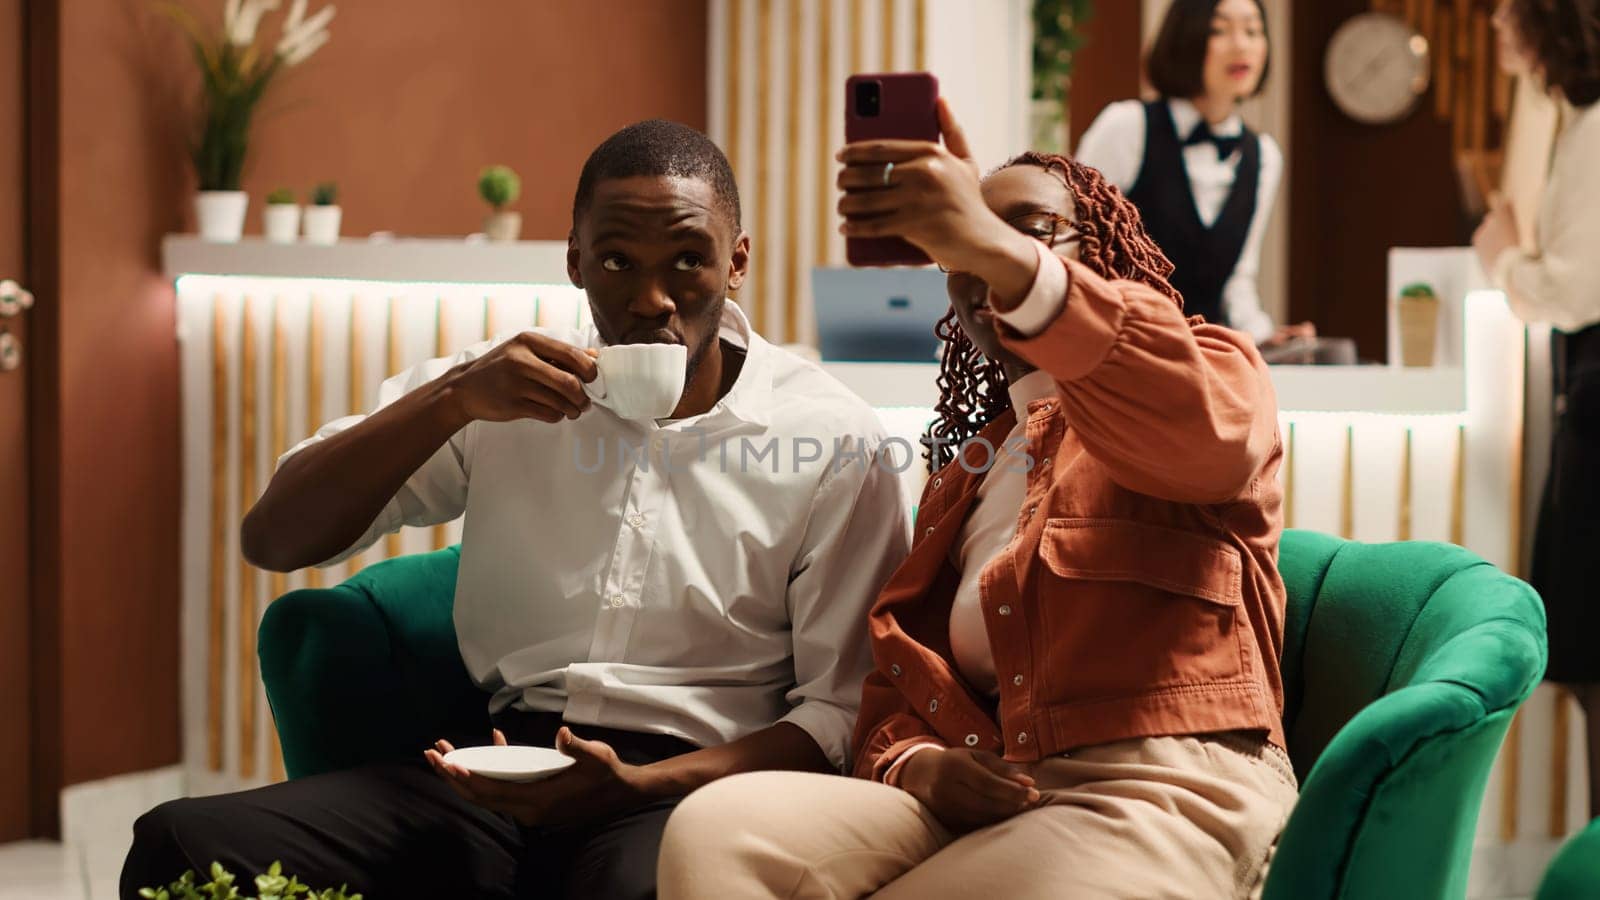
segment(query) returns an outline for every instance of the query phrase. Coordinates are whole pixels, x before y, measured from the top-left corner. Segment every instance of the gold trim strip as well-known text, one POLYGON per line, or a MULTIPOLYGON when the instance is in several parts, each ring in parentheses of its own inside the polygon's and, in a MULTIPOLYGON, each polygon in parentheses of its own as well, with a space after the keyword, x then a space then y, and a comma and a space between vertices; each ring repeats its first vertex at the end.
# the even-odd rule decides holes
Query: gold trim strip
POLYGON ((797 342, 800 337, 800 311, 802 304, 802 290, 799 242, 800 232, 800 182, 801 158, 799 136, 802 132, 801 92, 803 35, 804 20, 801 0, 788 0, 787 69, 788 86, 787 133, 793 142, 789 146, 788 170, 785 175, 784 219, 784 285, 778 298, 784 309, 784 329, 782 341, 797 342))
POLYGON ((1514 715, 1504 741, 1500 762, 1502 768, 1500 834, 1503 843, 1514 842, 1518 832, 1520 781, 1521 736, 1523 717, 1523 712, 1520 708, 1514 715))
POLYGON ((864 60, 864 0, 849 0, 850 17, 849 26, 850 48, 850 74, 868 74, 863 71, 864 60))
POLYGON ((1344 475, 1341 500, 1341 519, 1340 532, 1342 537, 1347 540, 1353 539, 1354 525, 1354 502, 1353 495, 1354 473, 1354 440, 1353 425, 1346 425, 1346 452, 1344 464, 1344 475))
MULTIPOLYGON (((403 369, 403 351, 401 345, 402 316, 397 307, 400 302, 398 298, 390 297, 387 303, 387 337, 386 344, 385 377, 392 377, 403 369)), ((403 555, 401 531, 395 531, 385 536, 385 553, 388 558, 393 558, 403 555)))
MULTIPOLYGON (((363 336, 366 326, 365 317, 361 309, 360 296, 352 294, 349 299, 348 360, 348 378, 347 395, 349 415, 360 415, 366 413, 365 388, 365 343, 363 336)), ((367 550, 339 564, 339 580, 350 577, 360 570, 367 550)))
POLYGON ((914 41, 914 63, 916 71, 927 71, 927 15, 926 0, 915 0, 914 5, 913 37, 914 41))
POLYGON ((727 131, 724 149, 736 178, 742 178, 741 163, 741 129, 742 53, 743 7, 746 0, 728 0, 727 35, 724 43, 726 50, 727 92, 725 98, 725 115, 727 131))
POLYGON ((1397 540, 1402 541, 1412 540, 1413 519, 1413 485, 1412 478, 1413 432, 1409 427, 1404 430, 1404 438, 1400 476, 1399 501, 1399 519, 1397 527, 1397 540))
POLYGON ((895 64, 895 35, 896 7, 895 0, 881 0, 879 29, 880 33, 880 71, 887 72, 896 71, 895 64))
MULTIPOLYGON (((768 203, 772 194, 770 187, 771 171, 770 120, 768 100, 771 96, 772 67, 771 54, 772 27, 771 22, 773 0, 757 0, 756 48, 757 52, 757 90, 755 107, 756 141, 754 152, 757 171, 756 223, 755 242, 764 247, 769 245, 761 224, 775 220, 768 213, 768 203)), ((751 279, 746 282, 751 286, 749 304, 745 308, 755 331, 766 335, 766 308, 771 280, 766 274, 768 267, 760 264, 761 255, 758 250, 754 255, 758 263, 751 279)))
MULTIPOLYGON (((448 332, 447 320, 444 314, 444 304, 442 298, 436 298, 435 345, 435 356, 440 359, 452 354, 453 338, 448 332)), ((449 537, 446 525, 441 523, 433 527, 433 545, 435 550, 443 549, 448 545, 449 537)))
POLYGON ((1460 424, 1458 428, 1451 515, 1449 542, 1464 547, 1464 517, 1466 444, 1465 424, 1460 424))
MULTIPOLYGON (((324 336, 326 328, 326 313, 323 300, 318 294, 310 297, 308 313, 307 357, 308 387, 305 436, 310 437, 321 427, 324 407, 324 336)), ((323 569, 311 567, 305 570, 307 587, 315 589, 325 586, 323 569)))
MULTIPOLYGON (((270 376, 270 415, 269 452, 274 463, 288 448, 287 440, 288 396, 287 324, 284 319, 285 305, 280 298, 276 298, 273 305, 272 321, 272 350, 270 376)), ((287 576, 280 572, 271 572, 269 576, 269 603, 287 592, 287 576)))
MULTIPOLYGON (((257 570, 241 557, 239 561, 239 598, 237 632, 238 676, 238 721, 240 741, 239 775, 252 778, 256 770, 256 700, 257 670, 255 644, 258 605, 257 570)), ((239 483, 241 506, 252 501, 256 493, 256 455, 258 447, 257 404, 257 336, 254 321, 254 309, 257 304, 253 297, 245 296, 242 314, 242 342, 240 360, 240 410, 239 483)))
POLYGON ((1551 797, 1548 835, 1553 838, 1564 838, 1567 834, 1568 804, 1569 736, 1571 715, 1570 698, 1567 689, 1558 684, 1552 684, 1555 706, 1553 712, 1551 747, 1551 797))
POLYGON ((1291 421, 1288 426, 1284 460, 1284 528, 1293 528, 1295 520, 1295 475, 1294 466, 1296 442, 1295 422, 1291 421))
POLYGON ((208 632, 207 729, 208 766, 212 771, 221 772, 224 767, 223 716, 224 712, 226 634, 226 574, 223 568, 228 564, 227 537, 229 532, 228 501, 229 400, 228 337, 223 307, 224 298, 217 296, 212 298, 213 323, 212 364, 211 528, 212 534, 209 575, 208 632))
POLYGON ((834 167, 832 148, 833 100, 835 89, 833 74, 833 0, 820 0, 819 27, 819 77, 816 81, 818 94, 818 116, 816 156, 817 172, 816 190, 815 257, 818 266, 828 266, 832 254, 834 167))

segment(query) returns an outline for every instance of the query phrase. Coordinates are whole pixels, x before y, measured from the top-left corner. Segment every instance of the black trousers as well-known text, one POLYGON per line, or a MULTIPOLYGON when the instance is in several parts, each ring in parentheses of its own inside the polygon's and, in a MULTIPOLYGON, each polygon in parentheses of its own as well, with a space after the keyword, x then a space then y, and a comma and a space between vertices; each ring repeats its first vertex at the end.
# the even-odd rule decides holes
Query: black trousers
MULTIPOLYGON (((606 898, 646 900, 655 896, 656 859, 663 829, 677 799, 660 801, 599 824, 569 828, 522 828, 511 818, 482 809, 460 798, 423 760, 420 747, 416 760, 374 764, 233 794, 175 800, 154 808, 135 823, 133 844, 123 869, 119 891, 124 900, 137 897, 140 887, 160 887, 193 868, 204 883, 212 860, 234 872, 246 893, 254 893, 250 879, 278 859, 288 873, 317 889, 345 884, 372 900, 396 898, 606 898)), ((698 749, 676 738, 573 725, 579 737, 607 741, 625 763, 642 765, 698 749)), ((562 723, 559 714, 510 712, 494 719, 511 743, 549 747, 562 723)))

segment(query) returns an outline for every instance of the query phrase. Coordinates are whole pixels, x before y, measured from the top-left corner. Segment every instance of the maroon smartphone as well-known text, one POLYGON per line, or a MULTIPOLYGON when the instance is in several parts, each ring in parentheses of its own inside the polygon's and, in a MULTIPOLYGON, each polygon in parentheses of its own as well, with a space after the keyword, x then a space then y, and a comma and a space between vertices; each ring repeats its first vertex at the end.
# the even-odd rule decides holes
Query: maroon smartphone
MULTIPOLYGON (((847 143, 876 139, 905 139, 937 142, 940 138, 937 105, 939 90, 936 75, 924 72, 853 75, 846 82, 845 137, 847 143)), ((847 261, 854 266, 927 265, 932 261, 914 245, 900 238, 849 238, 846 243, 847 261)))

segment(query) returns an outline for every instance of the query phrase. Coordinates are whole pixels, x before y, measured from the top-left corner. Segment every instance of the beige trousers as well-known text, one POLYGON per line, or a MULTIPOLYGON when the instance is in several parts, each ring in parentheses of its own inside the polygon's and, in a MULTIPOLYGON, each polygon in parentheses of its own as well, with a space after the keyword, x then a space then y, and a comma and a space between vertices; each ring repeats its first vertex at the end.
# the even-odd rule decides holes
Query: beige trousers
POLYGON ((917 800, 901 789, 859 779, 794 772, 751 773, 721 780, 688 796, 669 820, 661 849, 657 890, 662 900, 697 898, 857 898, 871 895, 885 900, 1073 898, 1244 898, 1260 894, 1270 854, 1298 791, 1287 756, 1259 740, 1229 736, 1144 738, 1088 748, 1039 762, 1032 771, 1043 799, 1040 806, 993 826, 960 836, 951 834, 917 800))

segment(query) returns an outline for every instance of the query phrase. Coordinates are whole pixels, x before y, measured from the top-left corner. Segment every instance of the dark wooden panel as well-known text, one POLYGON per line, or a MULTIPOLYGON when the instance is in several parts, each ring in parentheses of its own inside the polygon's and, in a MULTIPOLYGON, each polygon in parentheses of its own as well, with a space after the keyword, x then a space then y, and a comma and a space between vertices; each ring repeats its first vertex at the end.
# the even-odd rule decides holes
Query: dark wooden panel
POLYGON ((1387 251, 1392 247, 1458 246, 1470 240, 1469 223, 1464 221, 1451 156, 1451 128, 1433 114, 1431 95, 1405 122, 1377 127, 1360 125, 1339 112, 1326 91, 1323 76, 1324 53, 1332 34, 1346 18, 1369 9, 1367 0, 1325 0, 1295 5, 1293 29, 1292 142, 1290 149, 1290 321, 1314 320, 1323 334, 1355 337, 1362 358, 1385 359, 1387 251))
MULTIPOLYGON (((0 758, 8 761, 0 770, 0 843, 28 836, 30 829, 29 779, 32 760, 30 743, 29 590, 27 399, 26 367, 10 372, 0 372, 0 758)), ((0 278, 26 280, 23 199, 26 185, 23 137, 25 133, 24 84, 24 19, 20 0, 0 0, 0 278)), ((9 331, 28 351, 25 317, 0 320, 0 332, 9 331)))
POLYGON ((1069 101, 1069 128, 1073 147, 1101 111, 1111 102, 1139 97, 1142 76, 1141 19, 1141 4, 1137 2, 1102 2, 1095 4, 1094 14, 1086 28, 1086 42, 1076 55, 1069 101))

